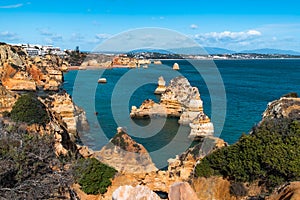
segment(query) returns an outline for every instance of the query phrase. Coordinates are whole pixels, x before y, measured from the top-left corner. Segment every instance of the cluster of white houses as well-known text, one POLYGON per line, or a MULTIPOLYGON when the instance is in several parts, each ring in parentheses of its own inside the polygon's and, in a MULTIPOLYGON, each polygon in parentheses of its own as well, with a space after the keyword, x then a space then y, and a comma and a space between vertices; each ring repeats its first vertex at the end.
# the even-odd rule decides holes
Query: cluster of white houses
POLYGON ((65 52, 58 47, 53 47, 53 45, 41 45, 35 44, 37 45, 31 44, 14 44, 14 46, 19 46, 23 48, 27 53, 30 56, 43 56, 47 54, 57 55, 61 57, 63 57, 67 55, 65 52))

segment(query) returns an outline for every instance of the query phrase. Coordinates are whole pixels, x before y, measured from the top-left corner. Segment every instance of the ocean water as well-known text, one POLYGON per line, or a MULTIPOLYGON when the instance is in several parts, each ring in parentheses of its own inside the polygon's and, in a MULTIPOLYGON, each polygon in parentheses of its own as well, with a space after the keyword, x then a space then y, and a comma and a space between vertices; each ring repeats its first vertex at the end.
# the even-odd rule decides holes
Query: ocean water
POLYGON ((155 162, 163 159, 165 164, 167 159, 185 150, 192 142, 188 138, 189 128, 177 124, 177 119, 163 119, 159 118, 135 120, 130 119, 129 114, 132 105, 139 107, 145 99, 152 99, 158 103, 160 97, 153 94, 157 84, 158 77, 163 75, 167 83, 173 78, 180 75, 186 77, 190 82, 192 86, 198 87, 204 106, 204 112, 211 117, 216 130, 216 134, 230 144, 236 142, 243 133, 248 133, 254 125, 261 121, 261 115, 269 102, 279 98, 286 93, 293 92, 300 94, 300 60, 294 59, 272 59, 268 60, 217 60, 213 61, 203 60, 196 61, 180 60, 164 60, 161 65, 151 65, 146 69, 142 68, 134 69, 123 69, 71 71, 64 74, 64 89, 73 96, 75 103, 86 110, 91 130, 80 134, 83 143, 95 150, 101 149, 115 133, 118 126, 125 127, 128 133, 136 140, 144 145, 149 152, 155 162), (107 84, 98 84, 97 80, 101 77, 107 78, 107 84), (180 71, 173 71, 172 67, 175 62, 179 63, 180 71), (226 120, 222 123, 222 116, 226 120), (215 110, 211 110, 213 105, 215 110), (223 94, 223 86, 225 90, 223 94))

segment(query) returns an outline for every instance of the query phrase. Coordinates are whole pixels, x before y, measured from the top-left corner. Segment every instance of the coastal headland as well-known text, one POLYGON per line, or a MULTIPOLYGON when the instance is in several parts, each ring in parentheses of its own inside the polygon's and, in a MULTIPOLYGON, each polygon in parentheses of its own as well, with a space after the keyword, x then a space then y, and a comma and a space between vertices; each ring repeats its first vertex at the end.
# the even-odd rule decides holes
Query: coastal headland
MULTIPOLYGON (((163 117, 174 116, 178 117, 178 122, 191 127, 191 136, 198 136, 198 142, 179 155, 169 159, 167 169, 157 169, 145 147, 137 142, 121 127, 115 130, 116 134, 100 151, 94 151, 80 143, 79 132, 90 127, 84 110, 73 103, 72 97, 61 88, 63 81, 63 71, 69 70, 71 58, 63 58, 58 55, 30 56, 22 48, 0 43, 0 108, 1 114, 0 139, 1 145, 0 194, 10 199, 21 198, 46 199, 50 196, 54 198, 77 199, 124 199, 123 193, 129 197, 140 197, 155 199, 176 199, 179 195, 182 200, 206 199, 231 200, 258 198, 263 195, 267 199, 278 200, 287 196, 299 200, 299 151, 293 147, 300 145, 299 138, 300 101, 296 94, 290 94, 272 102, 268 105, 261 121, 253 130, 251 134, 244 136, 235 144, 229 146, 226 142, 213 136, 213 125, 203 111, 203 107, 199 89, 192 86, 185 77, 174 78, 161 92, 161 100, 158 104, 150 100, 146 101, 139 107, 132 108, 131 117, 140 117, 159 115, 163 117), (248 174, 253 174, 254 180, 250 179, 248 174), (265 157, 262 152, 272 156, 265 157), (280 163, 280 168, 274 165, 280 163)), ((128 66, 149 65, 148 61, 133 61, 125 56, 117 59, 102 61, 109 66, 128 66)), ((165 82, 160 77, 158 84, 161 90, 165 82)), ((94 66, 95 62, 86 64, 94 66)))

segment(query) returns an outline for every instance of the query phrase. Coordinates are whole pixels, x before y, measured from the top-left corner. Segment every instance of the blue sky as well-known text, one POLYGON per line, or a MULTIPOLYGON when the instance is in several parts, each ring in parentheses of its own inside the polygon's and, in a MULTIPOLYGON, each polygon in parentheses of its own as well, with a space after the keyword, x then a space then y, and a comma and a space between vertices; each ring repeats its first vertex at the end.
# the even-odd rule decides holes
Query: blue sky
POLYGON ((238 51, 247 49, 268 48, 288 49, 300 51, 300 4, 296 1, 240 0, 217 1, 197 0, 176 1, 162 0, 143 1, 133 0, 87 0, 83 1, 57 0, 46 1, 30 0, 26 1, 18 0, 0 0, 0 41, 11 43, 51 44, 63 48, 74 49, 77 45, 83 50, 91 50, 104 40, 114 35, 134 28, 153 27, 160 27, 175 30, 195 40, 202 46, 220 47, 238 51))

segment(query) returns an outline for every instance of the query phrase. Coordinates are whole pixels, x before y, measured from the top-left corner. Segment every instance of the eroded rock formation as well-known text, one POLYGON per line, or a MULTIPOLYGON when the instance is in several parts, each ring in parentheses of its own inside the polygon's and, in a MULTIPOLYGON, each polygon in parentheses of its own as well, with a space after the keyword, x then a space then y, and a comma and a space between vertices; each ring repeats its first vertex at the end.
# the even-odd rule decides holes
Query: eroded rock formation
POLYGON ((185 125, 190 125, 192 129, 190 137, 199 137, 212 136, 214 131, 213 125, 210 120, 208 116, 207 117, 203 111, 203 103, 200 98, 200 94, 198 88, 192 87, 187 79, 183 77, 176 77, 170 81, 170 84, 162 94, 160 102, 156 103, 152 100, 145 100, 139 108, 133 106, 131 110, 130 117, 133 118, 141 118, 157 116, 168 117, 179 117, 179 123, 185 125))
POLYGON ((144 145, 139 144, 132 139, 122 128, 118 128, 118 132, 110 141, 110 142, 99 151, 95 152, 94 156, 102 162, 115 168, 120 172, 131 173, 146 173, 154 171, 157 171, 157 169, 152 161, 151 157, 147 151, 143 146, 144 145))
POLYGON ((266 199, 271 200, 296 200, 300 199, 300 183, 299 181, 297 182, 293 182, 286 184, 280 188, 273 192, 273 194, 269 197, 266 199))
POLYGON ((75 142, 75 141, 77 137, 78 131, 85 130, 87 130, 89 127, 84 110, 75 105, 71 98, 69 94, 65 93, 55 93, 57 94, 50 95, 45 98, 40 98, 41 102, 45 105, 48 110, 52 115, 60 124, 64 125, 70 136, 71 141, 75 142))
POLYGON ((27 91, 36 91, 37 89, 42 90, 58 91, 63 81, 63 77, 62 72, 69 64, 57 56, 53 55, 48 55, 44 57, 28 57, 26 53, 19 47, 11 46, 12 45, 0 44, 0 77, 3 86, 5 86, 8 90, 27 91))
POLYGON ((0 85, 0 113, 6 112, 10 112, 13 106, 17 100, 17 99, 19 95, 17 93, 7 90, 4 86, 0 85))
POLYGON ((281 118, 300 119, 300 98, 286 97, 282 97, 278 100, 276 100, 269 103, 267 109, 264 111, 263 116, 263 120, 269 118, 281 118))

